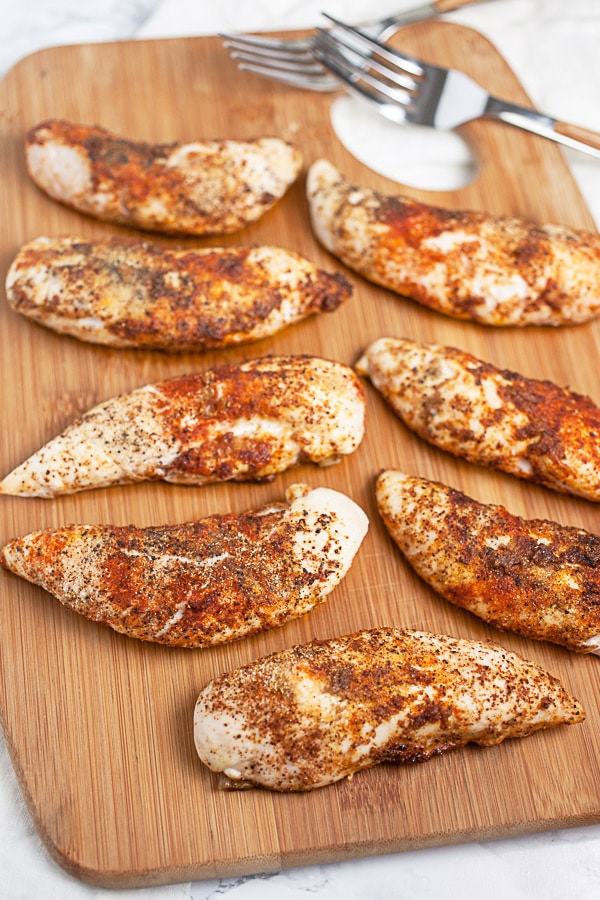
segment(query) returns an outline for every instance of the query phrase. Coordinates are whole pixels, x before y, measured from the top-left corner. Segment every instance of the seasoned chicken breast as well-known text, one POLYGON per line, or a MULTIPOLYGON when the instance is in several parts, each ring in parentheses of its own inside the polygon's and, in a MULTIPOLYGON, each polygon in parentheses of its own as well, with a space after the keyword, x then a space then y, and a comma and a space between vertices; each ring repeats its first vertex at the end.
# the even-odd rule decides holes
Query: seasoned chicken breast
POLYGON ((248 141, 224 140, 199 140, 189 143, 176 142, 157 144, 144 143, 113 134, 104 128, 51 119, 34 126, 26 135, 26 163, 31 178, 49 196, 84 213, 100 219, 158 232, 195 235, 222 234, 234 232, 257 220, 279 200, 299 175, 302 165, 302 156, 299 150, 277 137, 262 137, 248 141))
POLYGON ((94 241, 78 237, 53 238, 41 237, 23 246, 11 264, 6 281, 7 300, 14 310, 55 331, 87 341, 110 346, 175 351, 198 351, 248 342, 267 337, 315 312, 336 310, 353 293, 350 283, 340 274, 328 274, 294 252, 271 246, 236 248, 173 249, 148 242, 116 237, 94 241))
POLYGON ((0 494, 48 498, 87 489, 147 480, 160 480, 181 484, 201 484, 218 481, 270 479, 287 468, 306 461, 326 466, 357 449, 364 435, 365 400, 360 383, 352 368, 336 362, 309 356, 270 356, 151 384, 111 399, 91 409, 0 481, 0 494))
POLYGON ((380 763, 413 763, 472 742, 486 746, 553 726, 584 721, 583 707, 555 679, 540 668, 497 645, 408 630, 380 628, 290 648, 213 679, 199 694, 194 713, 194 735, 197 752, 204 765, 228 778, 227 787, 259 786, 281 791, 306 791, 321 787, 380 763))
POLYGON ((430 343, 418 343, 407 339, 381 338, 371 344, 356 365, 357 372, 367 376, 403 421, 422 438, 443 450, 477 464, 489 466, 558 491, 600 502, 600 410, 590 399, 550 382, 528 378, 514 372, 499 369, 461 350, 430 343))
POLYGON ((576 652, 600 654, 600 537, 580 529, 545 520, 519 518, 500 506, 481 503, 446 485, 389 469, 379 475, 376 485, 378 509, 391 536, 411 566, 441 596, 503 630, 512 631, 533 639, 553 642, 576 652))
POLYGON ((600 312, 600 235, 555 225, 539 225, 516 217, 500 216, 472 210, 452 210, 435 207, 404 195, 390 196, 348 183, 342 174, 326 160, 319 160, 310 167, 306 183, 312 227, 321 243, 353 270, 373 282, 448 316, 496 326, 557 325, 580 323, 596 318, 600 312))
POLYGON ((10 541, 0 552, 0 565, 50 592, 66 606, 89 619, 105 624, 130 637, 179 647, 198 648, 226 642, 281 625, 310 611, 331 593, 348 571, 368 528, 367 516, 349 497, 330 489, 295 485, 287 491, 286 501, 241 514, 216 515, 181 525, 139 528, 133 526, 77 525, 41 530, 10 541))

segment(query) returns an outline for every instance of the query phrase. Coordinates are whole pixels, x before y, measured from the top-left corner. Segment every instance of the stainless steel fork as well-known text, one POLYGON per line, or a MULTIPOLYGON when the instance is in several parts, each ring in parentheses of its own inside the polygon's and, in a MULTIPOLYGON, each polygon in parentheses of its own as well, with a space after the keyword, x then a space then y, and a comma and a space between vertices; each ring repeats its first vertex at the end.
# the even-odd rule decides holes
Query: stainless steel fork
MULTIPOLYGON (((249 34, 222 34, 225 47, 231 50, 231 58, 237 61, 239 69, 252 72, 299 88, 322 92, 328 92, 341 89, 339 80, 326 71, 312 53, 313 37, 298 39, 280 39, 249 34)), ((492 0, 436 0, 432 2, 408 9, 393 16, 365 23, 360 26, 362 32, 380 41, 385 41, 401 28, 417 21, 436 17, 469 5, 487 2, 492 0)))
POLYGON ((325 14, 334 26, 331 30, 318 29, 312 43, 312 52, 326 68, 338 78, 350 92, 374 105, 383 116, 397 123, 408 122, 444 130, 452 130, 465 123, 482 117, 497 119, 600 159, 600 134, 585 128, 564 122, 530 108, 508 102, 490 95, 472 79, 462 72, 429 64, 391 49, 361 31, 325 14))

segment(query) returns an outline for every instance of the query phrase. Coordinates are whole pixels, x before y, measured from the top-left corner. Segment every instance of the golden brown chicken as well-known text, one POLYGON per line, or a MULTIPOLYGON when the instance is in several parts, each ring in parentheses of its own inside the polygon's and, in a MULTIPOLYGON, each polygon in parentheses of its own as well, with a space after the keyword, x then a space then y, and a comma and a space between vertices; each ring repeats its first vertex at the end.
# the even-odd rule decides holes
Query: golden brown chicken
POLYGON ((456 348, 395 338, 379 338, 368 347, 356 365, 357 372, 367 376, 407 426, 424 439, 443 450, 477 464, 486 465, 555 490, 580 496, 593 501, 600 501, 600 409, 588 398, 550 382, 528 378, 514 372, 499 369, 456 348))
POLYGON ((388 469, 378 476, 376 487, 378 509, 391 536, 411 566, 442 597, 501 629, 515 632, 532 639, 553 642, 580 653, 600 653, 600 537, 581 529, 539 519, 528 520, 512 514, 501 506, 481 503, 446 485, 388 469))
POLYGON ((206 235, 233 232, 258 219, 280 199, 298 176, 302 165, 302 155, 294 146, 276 137, 261 137, 250 141, 218 140, 153 144, 131 140, 99 127, 51 119, 32 127, 26 138, 26 160, 29 173, 34 182, 52 198, 94 217, 147 230, 175 234, 206 235))
POLYGON ((264 480, 304 461, 326 466, 357 449, 364 435, 365 400, 359 380, 351 368, 341 363, 310 356, 269 356, 148 385, 108 400, 88 411, 0 481, 0 494, 48 498, 87 489, 147 480, 160 480, 180 484, 202 484, 218 481, 264 480))
POLYGON ((141 528, 132 526, 76 525, 42 530, 11 540, 0 552, 0 565, 51 593, 67 607, 93 621, 100 622, 129 637, 180 647, 197 648, 227 642, 281 625, 310 611, 315 605, 322 603, 348 572, 368 528, 367 516, 350 498, 332 489, 293 485, 286 494, 287 503, 277 503, 243 513, 215 515, 181 525, 141 528))
POLYGON ((403 195, 390 196, 348 183, 342 174, 326 160, 317 160, 308 171, 307 189, 312 225, 317 238, 332 253, 365 278, 446 315, 496 326, 557 325, 580 323, 596 318, 600 312, 600 235, 553 225, 538 225, 523 219, 470 210, 452 210, 435 207, 403 195))
POLYGON ((498 645, 400 629, 379 628, 300 646, 276 653, 218 677, 206 685, 197 699, 194 716, 194 738, 200 761, 228 779, 227 787, 259 786, 280 791, 306 791, 319 788, 377 764, 416 762, 472 742, 486 746, 553 726, 582 722, 585 715, 579 703, 549 673, 498 645))
POLYGON ((89 342, 111 346, 174 351, 199 351, 253 341, 270 336, 313 313, 336 310, 353 293, 350 283, 340 274, 328 274, 294 252, 271 246, 237 248, 173 249, 144 241, 119 238, 92 240, 76 237, 56 238, 40 237, 22 247, 10 266, 6 281, 7 300, 14 310, 51 329, 89 342))

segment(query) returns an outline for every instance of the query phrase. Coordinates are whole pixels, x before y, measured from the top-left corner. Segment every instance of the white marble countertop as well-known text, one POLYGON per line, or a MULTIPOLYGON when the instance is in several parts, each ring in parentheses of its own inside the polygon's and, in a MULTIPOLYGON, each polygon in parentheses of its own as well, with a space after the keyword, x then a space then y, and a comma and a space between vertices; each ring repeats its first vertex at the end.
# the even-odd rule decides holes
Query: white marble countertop
MULTIPOLYGON (((0 739, 0 897, 9 900, 81 900, 104 897, 204 900, 226 895, 237 900, 291 900, 308 894, 326 900, 343 895, 347 900, 455 897, 471 900, 485 896, 487 900, 567 900, 580 895, 600 896, 600 825, 564 830, 500 841, 397 854, 329 865, 311 866, 276 873, 128 891, 103 890, 75 881, 52 862, 36 833, 24 803, 4 743, 0 739)), ((325 4, 311 0, 222 0, 211 4, 197 0, 85 0, 22 0, 17 4, 3 0, 0 36, 0 77, 20 58, 45 46, 134 38, 152 38, 233 31, 307 27, 319 22, 322 8, 352 22, 374 16, 375 9, 385 15, 415 4, 407 0, 329 0, 325 4)), ((495 0, 452 14, 452 19, 482 30, 504 54, 538 108, 556 116, 600 131, 600 106, 596 97, 600 76, 600 2, 594 0, 495 0)), ((390 158, 403 169, 399 180, 435 178, 453 182, 465 162, 460 146, 449 143, 430 163, 426 175, 423 170, 423 138, 415 135, 394 146, 395 134, 379 123, 382 130, 377 142, 381 156, 373 162, 389 175, 390 158)), ((596 222, 600 225, 600 162, 568 150, 566 157, 596 222)))

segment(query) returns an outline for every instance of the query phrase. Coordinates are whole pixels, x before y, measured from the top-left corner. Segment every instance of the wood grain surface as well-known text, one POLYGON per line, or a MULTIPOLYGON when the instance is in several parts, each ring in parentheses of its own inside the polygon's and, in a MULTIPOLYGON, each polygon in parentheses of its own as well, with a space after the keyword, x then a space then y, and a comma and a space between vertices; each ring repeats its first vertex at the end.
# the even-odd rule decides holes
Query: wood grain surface
MULTIPOLYGON (((137 643, 69 612, 46 593, 6 573, 0 573, 0 704, 2 723, 22 790, 40 835, 59 865, 80 879, 106 886, 137 886, 241 874, 595 822, 600 819, 600 660, 501 633, 439 599, 410 572, 388 538, 374 506, 373 482, 381 467, 394 467, 444 481, 483 501, 502 503, 513 512, 598 529, 598 507, 455 460, 409 434, 367 384, 367 435, 358 452, 331 469, 303 466, 267 484, 230 484, 199 488, 150 484, 99 490, 51 501, 0 497, 1 541, 38 528, 72 522, 173 523, 220 511, 239 511, 282 497, 286 486, 296 481, 327 485, 349 493, 369 513, 371 529, 347 578, 322 607, 281 629, 212 650, 187 651, 137 643), (585 706, 588 721, 489 749, 467 748, 412 767, 382 766, 330 787, 304 795, 217 791, 215 777, 197 761, 192 738, 193 707, 200 688, 215 674, 292 644, 388 623, 499 642, 538 662, 561 679, 585 706)), ((333 97, 299 92, 237 73, 217 37, 67 47, 39 52, 17 64, 0 85, 0 244, 2 280, 20 244, 42 234, 104 235, 126 230, 95 222, 48 199, 27 179, 23 151, 24 131, 48 116, 100 124, 120 134, 149 141, 276 134, 293 140, 303 149, 306 165, 325 155, 353 180, 397 193, 402 189, 356 161, 335 137, 328 114, 333 97)), ((353 364, 369 341, 387 334, 453 344, 503 367, 554 380, 600 400, 598 323, 562 329, 493 329, 447 319, 350 275, 355 297, 338 312, 307 321, 255 346, 198 355, 165 355, 91 347, 34 325, 1 304, 1 467, 3 475, 91 405, 148 382, 234 360, 276 352, 310 352, 353 364)), ((462 128, 479 159, 479 176, 469 186, 447 193, 406 192, 448 206, 472 207, 594 229, 593 222, 557 146, 497 123, 476 122, 462 128)), ((483 37, 459 26, 437 23, 406 28, 393 42, 430 60, 463 67, 494 93, 527 103, 524 92, 503 60, 483 37)), ((213 245, 275 243, 297 250, 332 271, 340 267, 316 242, 308 224, 304 176, 263 220, 230 238, 187 242, 213 245)))

